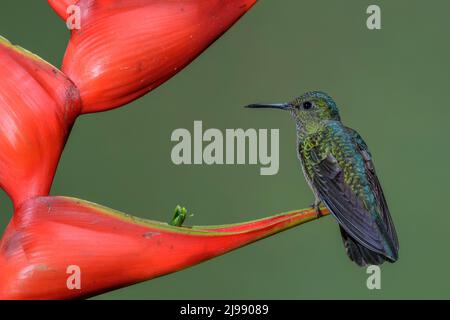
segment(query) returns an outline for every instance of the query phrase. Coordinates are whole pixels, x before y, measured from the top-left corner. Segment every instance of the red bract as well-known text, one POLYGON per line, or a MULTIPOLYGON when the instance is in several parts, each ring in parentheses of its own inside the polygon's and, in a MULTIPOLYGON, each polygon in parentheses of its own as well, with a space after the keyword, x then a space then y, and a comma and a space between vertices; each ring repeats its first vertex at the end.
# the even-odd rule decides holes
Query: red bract
POLYGON ((16 208, 23 201, 31 197, 48 194, 63 147, 72 124, 80 109, 78 91, 69 79, 57 69, 33 54, 19 47, 12 46, 7 40, 0 38, 0 147, 0 185, 11 197, 16 208))
POLYGON ((13 217, 0 244, 0 299, 62 299, 93 296, 92 295, 177 271, 284 230, 316 218, 316 213, 313 209, 283 214, 272 217, 240 224, 211 227, 173 227, 163 223, 135 218, 98 205, 71 198, 59 197, 40 197, 25 202, 13 217), (70 266, 79 266, 81 290, 70 290, 66 284, 70 275, 66 272, 70 266))
POLYGON ((64 59, 62 69, 79 88, 83 103, 82 112, 84 113, 108 110, 125 104, 143 95, 169 79, 188 64, 237 21, 257 0, 124 0, 120 1, 104 0, 81 0, 77 1, 61 0, 50 0, 49 2, 60 16, 66 18, 66 6, 75 2, 81 10, 81 29, 72 31, 70 41, 64 59))

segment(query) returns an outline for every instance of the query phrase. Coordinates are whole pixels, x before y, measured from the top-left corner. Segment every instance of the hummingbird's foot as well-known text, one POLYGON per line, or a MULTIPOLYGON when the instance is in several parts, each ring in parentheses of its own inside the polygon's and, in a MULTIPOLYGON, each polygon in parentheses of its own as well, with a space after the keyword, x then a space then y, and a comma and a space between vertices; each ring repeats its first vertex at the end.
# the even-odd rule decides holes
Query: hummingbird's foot
POLYGON ((174 211, 174 215, 172 219, 169 223, 169 225, 180 227, 181 227, 185 220, 188 212, 186 208, 179 205, 177 205, 174 211))
POLYGON ((316 218, 318 218, 322 217, 322 214, 320 209, 321 201, 318 199, 316 199, 314 203, 310 206, 315 209, 316 213, 316 218))

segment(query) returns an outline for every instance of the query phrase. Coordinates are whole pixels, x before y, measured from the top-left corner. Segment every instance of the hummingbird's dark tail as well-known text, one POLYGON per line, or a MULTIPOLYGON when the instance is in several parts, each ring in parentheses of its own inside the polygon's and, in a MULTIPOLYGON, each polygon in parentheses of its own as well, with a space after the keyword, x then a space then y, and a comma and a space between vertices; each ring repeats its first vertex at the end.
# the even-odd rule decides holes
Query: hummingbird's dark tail
POLYGON ((360 244, 352 237, 341 227, 340 229, 342 237, 347 254, 351 260, 355 262, 358 266, 364 267, 370 265, 380 265, 387 261, 392 263, 396 261, 382 254, 380 254, 369 249, 360 244))

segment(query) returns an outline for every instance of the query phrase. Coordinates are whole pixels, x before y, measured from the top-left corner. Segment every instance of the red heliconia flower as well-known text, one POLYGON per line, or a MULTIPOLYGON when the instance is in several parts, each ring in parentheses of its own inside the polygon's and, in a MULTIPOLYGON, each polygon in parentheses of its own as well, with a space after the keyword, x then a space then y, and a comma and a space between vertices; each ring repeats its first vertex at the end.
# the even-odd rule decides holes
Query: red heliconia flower
POLYGON ((22 48, 12 45, 5 39, 0 37, 0 77, 1 81, 0 90, 0 186, 10 195, 16 208, 25 200, 34 196, 47 195, 49 191, 59 159, 71 127, 76 116, 80 110, 80 103, 78 91, 71 81, 56 68, 22 48))
POLYGON ((47 0, 62 18, 68 19, 67 6, 75 4, 79 7, 80 17, 80 29, 73 29, 63 63, 62 70, 79 88, 82 100, 82 112, 87 113, 108 110, 125 104, 145 94, 166 81, 187 65, 229 28, 248 10, 255 4, 256 0, 104 0, 47 0))
POLYGON ((58 197, 39 197, 25 202, 14 215, 0 244, 0 299, 63 299, 87 297, 180 270, 284 230, 316 218, 316 212, 312 209, 288 213, 272 217, 240 224, 209 227, 176 227, 163 223, 135 218, 101 206, 72 198, 58 197), (79 277, 73 283, 73 276, 79 277))
POLYGON ((14 214, 0 242, 0 299, 62 299, 86 297, 180 270, 292 227, 317 218, 313 208, 240 224, 209 227, 176 227, 163 223, 135 218, 95 204, 71 198, 48 196, 58 161, 71 128, 77 116, 82 113, 101 111, 120 106, 137 98, 167 80, 196 57, 253 5, 255 0, 48 0, 62 18, 68 18, 67 9, 69 5, 78 5, 81 13, 81 29, 73 30, 63 65, 64 73, 31 53, 0 38, 0 184, 14 201, 14 214), (79 277, 74 286, 71 282, 73 276, 79 277))

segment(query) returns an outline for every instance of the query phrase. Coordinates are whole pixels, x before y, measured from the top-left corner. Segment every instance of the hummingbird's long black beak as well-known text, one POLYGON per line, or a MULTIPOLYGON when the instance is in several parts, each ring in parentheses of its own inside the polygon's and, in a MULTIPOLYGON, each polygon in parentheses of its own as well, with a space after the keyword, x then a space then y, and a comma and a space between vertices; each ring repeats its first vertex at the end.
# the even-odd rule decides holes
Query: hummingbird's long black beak
POLYGON ((276 109, 287 110, 290 108, 290 104, 286 103, 279 103, 275 104, 251 104, 244 107, 249 108, 269 108, 276 109))

